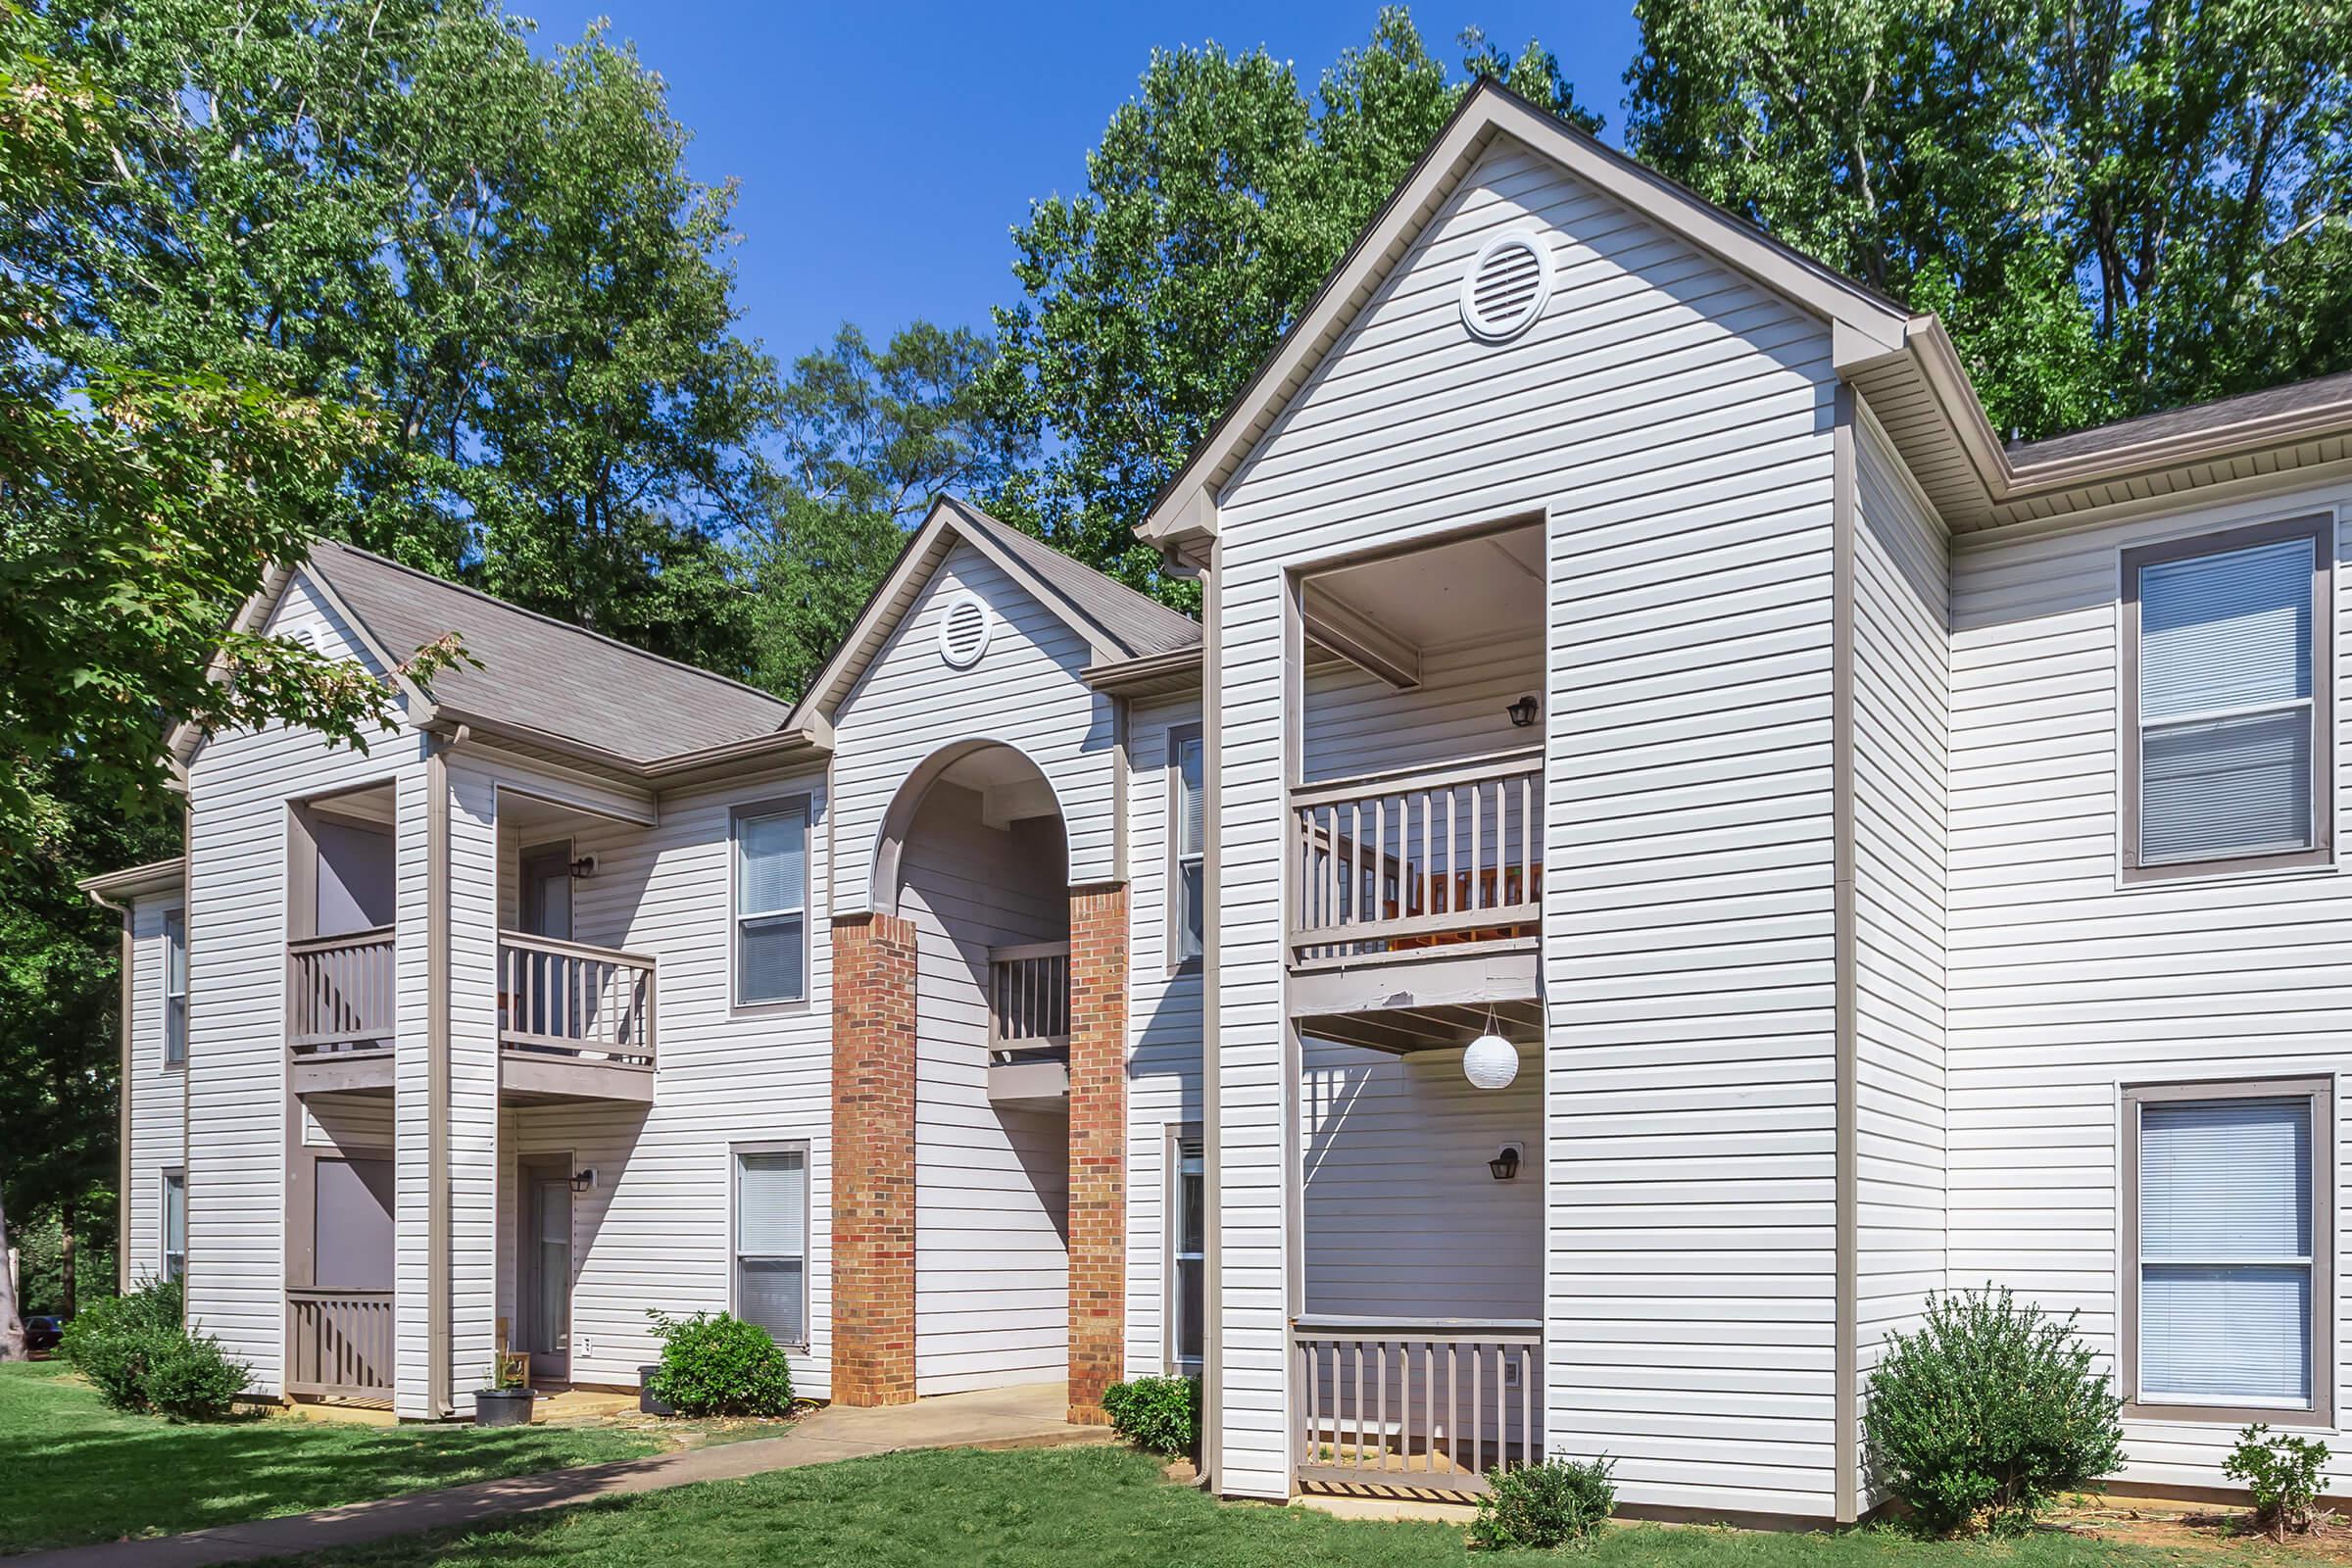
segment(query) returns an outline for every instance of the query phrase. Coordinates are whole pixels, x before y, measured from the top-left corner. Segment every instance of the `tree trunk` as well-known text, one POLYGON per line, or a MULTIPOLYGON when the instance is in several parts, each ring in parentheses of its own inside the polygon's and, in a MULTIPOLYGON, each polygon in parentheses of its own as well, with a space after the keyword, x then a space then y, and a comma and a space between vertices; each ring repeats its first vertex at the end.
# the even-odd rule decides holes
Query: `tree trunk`
POLYGON ((76 1313, 75 1271, 77 1241, 75 1228, 76 1208, 74 1200, 70 1195, 61 1202, 61 1316, 69 1321, 76 1313))
POLYGON ((10 1252, 4 1200, 0 1198, 0 1363, 26 1360, 25 1335, 19 1313, 14 1270, 9 1266, 10 1252))

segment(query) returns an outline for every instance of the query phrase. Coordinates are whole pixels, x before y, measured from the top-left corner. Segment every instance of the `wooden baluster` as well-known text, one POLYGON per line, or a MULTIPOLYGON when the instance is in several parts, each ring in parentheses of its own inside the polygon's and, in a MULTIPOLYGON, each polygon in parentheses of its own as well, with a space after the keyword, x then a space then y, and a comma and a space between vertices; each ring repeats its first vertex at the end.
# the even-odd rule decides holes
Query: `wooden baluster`
POLYGON ((1534 1445, 1534 1416, 1535 1395, 1534 1372, 1529 1348, 1523 1346, 1519 1350, 1520 1382, 1521 1465, 1529 1465, 1535 1463, 1534 1445))
POLYGON ((1352 1462, 1356 1467, 1362 1467, 1365 1445, 1364 1343, 1360 1338, 1352 1341, 1354 1383, 1354 1402, 1355 1439, 1352 1462))
POLYGON ((1472 1349, 1472 1396, 1471 1399, 1472 1439, 1472 1475, 1484 1475, 1484 1418, 1486 1407, 1484 1401, 1484 1372, 1488 1349, 1485 1345, 1473 1345, 1472 1349))
POLYGON ((1384 1340, 1377 1345, 1376 1396, 1377 1399, 1378 1469, 1385 1474, 1388 1469, 1388 1343, 1384 1340))

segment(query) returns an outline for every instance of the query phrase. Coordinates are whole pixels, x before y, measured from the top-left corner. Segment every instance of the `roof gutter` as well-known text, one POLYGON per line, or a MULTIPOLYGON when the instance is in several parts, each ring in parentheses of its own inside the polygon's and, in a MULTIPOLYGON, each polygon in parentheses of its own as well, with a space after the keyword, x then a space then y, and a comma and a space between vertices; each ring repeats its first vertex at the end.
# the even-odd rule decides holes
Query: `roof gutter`
POLYGON ((572 737, 467 712, 443 705, 426 727, 441 736, 468 730, 473 736, 538 747, 623 781, 649 786, 677 781, 680 777, 746 762, 781 762, 825 755, 829 749, 805 730, 783 729, 714 746, 649 760, 628 757, 572 737))
POLYGON ((1198 688, 1201 680, 1206 658, 1204 647, 1190 647, 1104 663, 1089 663, 1078 672, 1082 681, 1093 690, 1110 695, 1130 697, 1160 695, 1198 688))

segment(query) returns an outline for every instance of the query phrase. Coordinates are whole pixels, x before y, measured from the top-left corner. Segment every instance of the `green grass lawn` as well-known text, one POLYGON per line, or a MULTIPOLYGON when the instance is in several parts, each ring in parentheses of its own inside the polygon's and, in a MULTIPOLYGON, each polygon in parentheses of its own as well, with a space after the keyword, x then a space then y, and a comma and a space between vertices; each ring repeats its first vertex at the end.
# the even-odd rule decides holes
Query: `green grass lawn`
POLYGON ((1161 1479, 1159 1464, 1116 1447, 996 1452, 966 1450, 898 1454, 691 1487, 531 1517, 453 1536, 414 1538, 314 1560, 341 1568, 461 1568, 774 1565, 778 1568, 1422 1568, 1544 1561, 1610 1568, 2286 1568, 2294 1554, 2250 1549, 2157 1551, 2049 1534, 2002 1543, 1924 1543, 1886 1530, 1808 1535, 1631 1525, 1612 1527, 1591 1553, 1497 1558, 1466 1551, 1463 1530, 1446 1524, 1345 1521, 1298 1508, 1220 1503, 1161 1479))
POLYGON ((194 1426, 112 1411, 60 1361, 0 1366, 0 1553, 175 1532, 391 1495, 398 1493, 653 1452, 658 1440, 624 1431, 580 1426, 480 1431, 469 1427, 365 1427, 274 1417, 194 1426))

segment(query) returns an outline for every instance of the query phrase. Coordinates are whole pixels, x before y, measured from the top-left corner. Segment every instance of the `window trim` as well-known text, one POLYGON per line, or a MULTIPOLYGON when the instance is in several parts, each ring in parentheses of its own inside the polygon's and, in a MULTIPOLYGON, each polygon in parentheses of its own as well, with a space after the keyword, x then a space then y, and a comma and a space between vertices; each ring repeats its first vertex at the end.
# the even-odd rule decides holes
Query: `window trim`
POLYGON ((808 1353, 812 1344, 813 1159, 809 1139, 787 1139, 729 1143, 726 1154, 726 1298, 728 1315, 740 1317, 738 1287, 739 1276, 738 1222, 740 1162, 743 1155, 800 1153, 803 1159, 802 1272, 802 1339, 794 1345, 776 1341, 780 1348, 808 1353))
MULTIPOLYGON (((803 1013, 809 1009, 814 986, 813 963, 814 848, 815 832, 813 792, 800 792, 732 805, 729 811, 727 931, 729 1015, 732 1019, 803 1013), (797 998, 748 1002, 741 998, 740 928, 745 917, 739 907, 742 825, 747 819, 779 814, 797 806, 802 812, 804 828, 804 884, 801 913, 803 938, 803 993, 797 998)), ((753 918, 767 918, 793 911, 775 910, 753 918)))
POLYGON ((2333 1080, 2330 1076, 2125 1085, 2120 1100, 2121 1187, 2118 1287, 2122 1298, 2117 1381, 2126 1419, 2230 1426, 2262 1421, 2278 1426, 2332 1428, 2334 1385, 2334 1147, 2333 1080), (2140 1400, 2138 1335, 2141 1264, 2138 1233, 2140 1107, 2148 1103, 2207 1102, 2237 1099, 2279 1100, 2310 1099, 2312 1138, 2312 1281, 2309 1327, 2312 1396, 2309 1406, 2188 1404, 2140 1400))
MULTIPOLYGON (((1200 1122, 1164 1123, 1162 1146, 1162 1309, 1161 1332, 1163 1369, 1170 1375, 1198 1375, 1203 1370, 1202 1358, 1180 1355, 1176 1340, 1180 1293, 1178 1284, 1181 1162, 1184 1144, 1203 1144, 1203 1171, 1204 1224, 1208 1222, 1205 1203, 1206 1182, 1204 1132, 1200 1122)), ((1202 1254, 1204 1311, 1207 1299, 1205 1235, 1202 1254)), ((1203 1353, 1205 1349, 1205 1327, 1203 1323, 1203 1353)))
POLYGON ((176 1073, 185 1071, 188 1053, 189 989, 187 912, 184 902, 165 906, 161 911, 160 935, 163 951, 161 970, 161 1014, 162 1036, 158 1070, 176 1073), (180 966, 181 970, 180 989, 177 994, 179 1026, 177 1055, 173 1055, 173 1012, 172 928, 175 917, 179 927, 180 966))
POLYGON ((170 1259, 174 1255, 170 1247, 170 1195, 172 1184, 176 1182, 179 1190, 181 1233, 179 1250, 180 1271, 177 1278, 184 1288, 187 1269, 187 1182, 185 1166, 165 1166, 158 1170, 158 1279, 168 1281, 173 1278, 170 1268, 170 1259))
POLYGON ((2118 850, 2122 881, 2128 884, 2250 873, 2333 867, 2333 756, 2332 598, 2335 519, 2329 512, 2219 530, 2121 551, 2120 746, 2121 811, 2118 850), (2312 671, 2312 848, 2142 863, 2140 857, 2141 760, 2143 746, 2139 710, 2140 572, 2148 566, 2292 540, 2308 539, 2313 547, 2312 671))
MULTIPOLYGON (((1179 935, 1184 916, 1184 881, 1182 873, 1186 857, 1181 850, 1182 807, 1181 750, 1187 742, 1200 742, 1202 747, 1204 796, 1206 755, 1202 723, 1190 722, 1170 725, 1164 736, 1165 824, 1163 945, 1167 974, 1194 972, 1202 969, 1202 956, 1179 956, 1179 935)), ((1203 894, 1205 899, 1205 838, 1209 827, 1204 810, 1203 824, 1204 844, 1200 858, 1203 866, 1203 894)), ((1206 936, 1205 907, 1202 911, 1203 944, 1206 936)))

